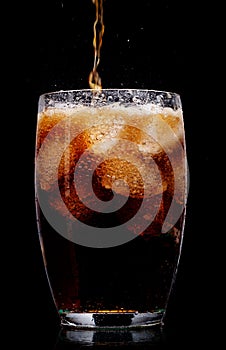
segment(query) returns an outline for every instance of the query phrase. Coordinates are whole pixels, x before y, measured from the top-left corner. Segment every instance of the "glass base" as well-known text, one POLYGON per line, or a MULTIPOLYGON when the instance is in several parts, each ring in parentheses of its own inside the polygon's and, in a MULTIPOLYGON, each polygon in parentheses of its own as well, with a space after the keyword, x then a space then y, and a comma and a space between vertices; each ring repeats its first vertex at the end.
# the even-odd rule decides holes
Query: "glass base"
POLYGON ((142 349, 146 350, 146 346, 150 346, 154 344, 164 344, 164 338, 163 329, 161 323, 157 324, 153 323, 145 326, 125 327, 105 327, 81 328, 77 328, 73 326, 63 326, 59 334, 58 339, 57 345, 56 349, 61 349, 61 345, 64 350, 66 345, 73 344, 73 349, 83 349, 83 347, 93 347, 102 349, 104 345, 104 349, 115 349, 115 346, 117 346, 121 349, 130 349, 132 346, 133 350, 137 346, 139 350, 142 349))
POLYGON ((129 328, 144 327, 161 324, 164 315, 164 311, 160 311, 152 312, 146 312, 142 313, 130 311, 107 311, 91 312, 87 313, 85 312, 81 313, 77 312, 71 312, 65 313, 61 315, 61 324, 63 327, 76 328, 82 329, 85 328, 114 328, 129 328))

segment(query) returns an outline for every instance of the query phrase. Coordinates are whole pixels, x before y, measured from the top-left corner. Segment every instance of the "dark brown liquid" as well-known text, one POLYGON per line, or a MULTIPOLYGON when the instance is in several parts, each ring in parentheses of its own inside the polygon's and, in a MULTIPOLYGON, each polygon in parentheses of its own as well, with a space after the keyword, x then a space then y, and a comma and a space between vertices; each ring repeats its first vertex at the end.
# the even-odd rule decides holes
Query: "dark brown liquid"
MULTIPOLYGON (((156 235, 147 237, 139 236, 133 240, 117 247, 107 248, 94 248, 84 247, 71 242, 55 232, 42 215, 40 217, 45 254, 46 266, 56 303, 59 309, 75 311, 112 310, 136 310, 140 312, 144 312, 165 309, 170 288, 179 253, 179 233, 176 238, 172 233, 162 235, 156 231, 156 235)), ((183 218, 182 216, 176 225, 181 231, 181 225, 183 218)))
MULTIPOLYGON (((171 203, 173 194, 174 178, 168 157, 162 150, 148 156, 154 158, 161 173, 162 183, 160 187, 163 191, 163 196, 154 178, 149 187, 147 186, 149 196, 157 200, 161 196, 161 204, 155 218, 145 230, 138 235, 133 227, 131 229, 134 233, 134 239, 118 246, 105 248, 94 248, 80 245, 70 241, 70 224, 65 207, 74 217, 91 226, 105 227, 118 226, 132 217, 139 210, 143 196, 143 184, 142 179, 127 159, 123 160, 116 157, 101 163, 94 173, 93 180, 93 187, 98 198, 107 203, 111 198, 112 193, 108 179, 113 177, 112 171, 119 178, 126 178, 130 186, 130 195, 125 206, 121 210, 111 213, 98 213, 84 205, 77 194, 74 185, 74 170, 82 153, 94 143, 92 134, 99 135, 98 126, 93 128, 91 132, 83 131, 65 147, 58 168, 57 180, 51 177, 51 165, 47 177, 45 167, 54 160, 57 153, 56 145, 52 146, 50 136, 48 143, 48 153, 44 153, 42 166, 37 171, 44 172, 44 176, 41 181, 36 183, 36 190, 46 201, 49 213, 54 217, 65 218, 65 234, 68 239, 56 232, 48 222, 40 209, 37 200, 39 228, 44 260, 55 300, 59 310, 65 310, 83 312, 90 312, 96 310, 132 310, 143 312, 165 309, 177 266, 180 250, 183 229, 184 213, 180 216, 174 226, 166 233, 162 233, 162 226, 171 203), (58 202, 55 194, 58 185, 62 201, 58 202)), ((44 115, 39 118, 37 144, 37 155, 42 144, 53 127, 68 116, 59 113, 49 115, 44 115)), ((124 126, 123 131, 123 138, 132 141, 131 147, 137 147, 137 143, 144 137, 141 130, 130 130, 130 126, 124 126)), ((83 161, 85 177, 87 169, 85 163, 90 164, 94 158, 98 157, 99 150, 87 152, 87 158, 83 161)), ((59 127, 52 137, 58 140, 58 145, 65 140, 65 132, 59 127)), ((70 130, 80 125, 79 115, 70 119, 70 130)), ((125 150, 125 154, 129 152, 137 156, 132 148, 125 150)), ((117 189, 120 196, 125 195, 119 185, 117 189)), ((106 130, 106 136, 111 126, 111 117, 106 130)), ((88 199, 89 196, 84 185, 83 191, 88 199)), ((183 163, 183 159, 177 159, 178 164, 183 163)), ((124 151, 120 145, 120 157, 124 151)), ((82 175, 79 183, 83 186, 82 175)), ((118 145, 113 145, 116 153, 118 145)), ((172 153, 177 157, 177 153, 174 149, 172 153)), ((102 128, 100 135, 105 135, 102 128)), ((83 123, 86 119, 82 114, 83 123)), ((142 158, 142 164, 147 160, 142 158)), ((150 171, 149 178, 153 175, 150 171)), ((181 171, 185 170, 182 165, 181 171)))

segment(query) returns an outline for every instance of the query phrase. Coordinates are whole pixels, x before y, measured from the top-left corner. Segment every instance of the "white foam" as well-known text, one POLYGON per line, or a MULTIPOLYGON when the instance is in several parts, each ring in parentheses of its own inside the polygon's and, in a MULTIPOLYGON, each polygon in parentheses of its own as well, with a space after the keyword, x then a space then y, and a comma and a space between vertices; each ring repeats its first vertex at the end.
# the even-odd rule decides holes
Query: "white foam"
POLYGON ((62 103, 57 103, 55 107, 50 107, 46 109, 45 114, 50 116, 56 113, 62 113, 66 115, 78 114, 82 113, 92 115, 99 113, 107 112, 111 111, 112 112, 114 111, 118 113, 122 113, 128 115, 150 115, 158 114, 169 115, 179 117, 181 117, 182 113, 182 109, 175 110, 169 107, 163 107, 157 104, 150 103, 146 104, 138 105, 131 105, 127 106, 116 102, 108 105, 102 106, 87 106, 80 104, 72 106, 67 105, 62 103))

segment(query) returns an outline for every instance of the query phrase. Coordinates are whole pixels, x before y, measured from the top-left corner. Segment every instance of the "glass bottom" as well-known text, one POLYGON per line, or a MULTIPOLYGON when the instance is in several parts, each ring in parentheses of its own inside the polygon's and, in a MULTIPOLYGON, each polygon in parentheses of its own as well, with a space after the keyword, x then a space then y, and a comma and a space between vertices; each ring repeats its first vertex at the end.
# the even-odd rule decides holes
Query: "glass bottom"
POLYGON ((135 311, 109 311, 87 312, 81 312, 83 313, 75 312, 66 312, 61 315, 61 326, 66 327, 80 329, 91 328, 89 329, 102 328, 128 328, 147 327, 155 325, 161 324, 164 315, 164 311, 160 310, 162 311, 140 313, 135 311))
POLYGON ((95 346, 95 348, 99 348, 104 349, 115 349, 115 345, 121 349, 127 349, 131 347, 140 349, 145 350, 147 345, 148 346, 155 344, 164 344, 164 336, 162 327, 160 323, 158 324, 153 324, 148 326, 124 327, 95 327, 93 329, 89 328, 84 329, 73 327, 68 326, 62 328, 58 336, 58 340, 56 349, 61 349, 61 346, 64 350, 66 346, 72 344, 74 349, 83 349, 83 347, 87 347, 87 348, 95 346))

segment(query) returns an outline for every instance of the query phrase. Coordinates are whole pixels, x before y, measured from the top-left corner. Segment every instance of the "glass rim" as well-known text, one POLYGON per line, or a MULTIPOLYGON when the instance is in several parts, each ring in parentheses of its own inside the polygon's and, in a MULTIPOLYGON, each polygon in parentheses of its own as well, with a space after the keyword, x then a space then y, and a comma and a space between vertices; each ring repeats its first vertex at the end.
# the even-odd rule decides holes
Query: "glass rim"
POLYGON ((56 108, 57 104, 63 105, 70 108, 83 105, 83 106, 102 107, 107 105, 110 106, 111 104, 118 103, 125 106, 137 106, 146 105, 150 103, 162 109, 166 107, 172 108, 174 110, 182 109, 182 103, 180 95, 175 92, 161 90, 130 88, 117 88, 95 89, 85 88, 87 89, 56 90, 58 91, 47 92, 39 96, 38 107, 38 111, 40 112, 47 108, 56 108))
POLYGON ((122 92, 124 91, 133 92, 137 91, 142 92, 147 92, 160 93, 168 95, 173 95, 171 96, 181 98, 180 93, 174 91, 166 90, 155 89, 141 88, 103 88, 99 89, 85 88, 81 88, 79 89, 67 89, 55 90, 44 92, 39 95, 40 98, 49 95, 58 95, 64 93, 88 92, 97 93, 106 92, 117 91, 122 92))

